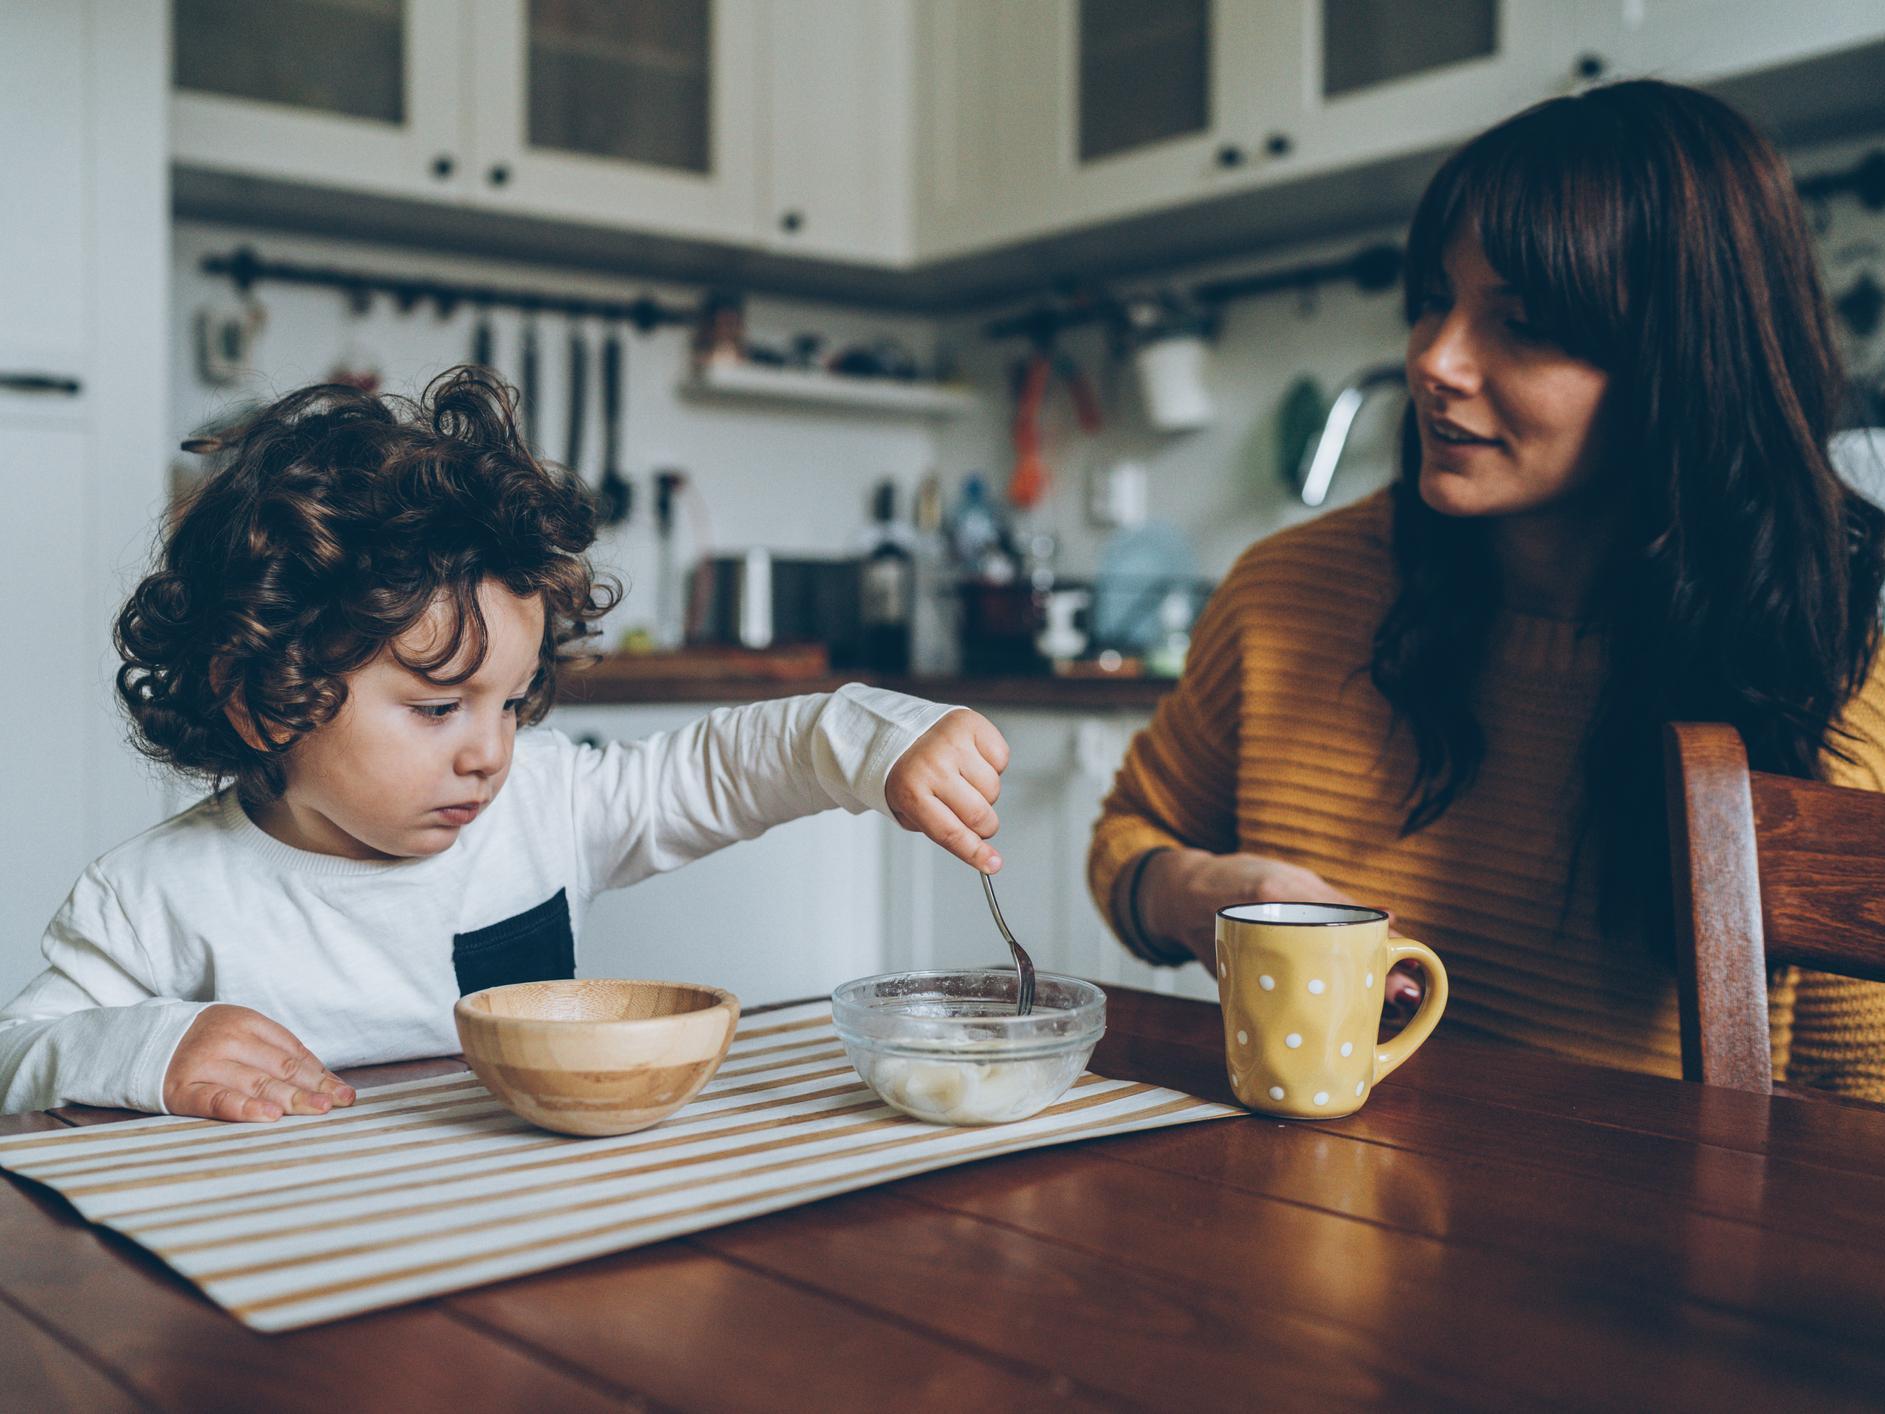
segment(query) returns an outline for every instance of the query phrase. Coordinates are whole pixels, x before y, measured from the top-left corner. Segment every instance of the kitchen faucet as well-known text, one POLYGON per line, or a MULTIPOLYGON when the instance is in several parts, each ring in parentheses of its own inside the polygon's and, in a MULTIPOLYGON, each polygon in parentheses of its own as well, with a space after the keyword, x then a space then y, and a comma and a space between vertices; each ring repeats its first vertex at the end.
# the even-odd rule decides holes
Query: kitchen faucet
POLYGON ((1302 459, 1295 480, 1302 502, 1309 506, 1320 506, 1326 498, 1338 463, 1356 418, 1367 398, 1382 387, 1405 387, 1404 363, 1398 362, 1370 366, 1351 377, 1335 395, 1320 435, 1302 459))

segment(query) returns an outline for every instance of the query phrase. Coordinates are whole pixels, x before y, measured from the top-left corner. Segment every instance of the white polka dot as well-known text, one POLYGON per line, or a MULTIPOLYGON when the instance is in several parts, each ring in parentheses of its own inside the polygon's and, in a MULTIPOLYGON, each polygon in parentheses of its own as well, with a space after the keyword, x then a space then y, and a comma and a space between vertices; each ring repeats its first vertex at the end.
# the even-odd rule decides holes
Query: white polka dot
POLYGON ((1285 1092, 1282 1086, 1273 1086, 1269 1088, 1268 1094, 1274 1101, 1282 1101, 1285 1097, 1285 1092))
POLYGON ((1236 1033, 1238 1045, 1247 1045, 1249 1040, 1247 1031, 1241 1029, 1236 1033))
POLYGON ((1327 1104, 1329 1097, 1327 1092, 1317 1092, 1313 1097, 1313 1103, 1319 1107, 1327 1104))
POLYGON ((1225 964, 1221 962, 1218 965, 1218 970, 1221 978, 1227 978, 1227 968, 1225 964))
POLYGON ((1285 1038, 1285 1045, 1289 1048, 1293 1049, 1301 1047, 1302 1042, 1302 1036, 1298 1033, 1289 1033, 1285 1038))
POLYGON ((1326 985, 1323 979, 1311 979, 1307 985, 1309 993, 1319 995, 1323 993, 1326 985))
POLYGON ((1344 1057, 1350 1056, 1353 1051, 1353 1042, 1343 1042, 1340 1048, 1340 1055, 1344 1057))
POLYGON ((1259 976, 1259 984, 1264 991, 1273 990, 1275 985, 1275 980, 1269 975, 1265 974, 1259 976))
POLYGON ((1374 976, 1372 972, 1368 972, 1365 977, 1364 982, 1365 989, 1371 988, 1374 980, 1374 976))
POLYGON ((1355 1090, 1356 1095, 1359 1097, 1363 1095, 1365 1082, 1358 1080, 1355 1090))

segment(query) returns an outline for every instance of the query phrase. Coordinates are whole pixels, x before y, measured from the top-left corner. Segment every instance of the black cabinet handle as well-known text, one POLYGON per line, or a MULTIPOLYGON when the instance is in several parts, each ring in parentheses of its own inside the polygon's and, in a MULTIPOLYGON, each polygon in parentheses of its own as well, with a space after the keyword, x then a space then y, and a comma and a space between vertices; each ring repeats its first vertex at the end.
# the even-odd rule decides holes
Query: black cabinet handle
POLYGON ((441 154, 436 156, 432 164, 432 171, 434 176, 442 180, 450 177, 455 169, 455 161, 451 154, 441 154))
POLYGON ((797 210, 788 210, 781 215, 780 220, 781 228, 788 233, 796 233, 801 229, 804 223, 803 213, 797 210))
POLYGON ((510 170, 507 165, 500 164, 490 167, 488 174, 488 179, 493 186, 503 186, 508 182, 510 175, 510 170))
POLYGON ((1288 155, 1293 149, 1293 139, 1286 133, 1277 132, 1266 137, 1265 146, 1266 153, 1273 158, 1280 158, 1288 155))
POLYGON ((83 388, 78 378, 42 373, 14 372, 0 372, 0 390, 15 392, 72 396, 78 395, 83 388))
POLYGON ((1246 160, 1246 154, 1243 148, 1234 144, 1225 144, 1218 149, 1216 156, 1217 163, 1221 168, 1232 169, 1242 166, 1246 160))
POLYGON ((1592 81, 1602 77, 1606 73, 1608 66, 1603 56, 1593 53, 1585 53, 1577 59, 1574 67, 1576 76, 1584 81, 1592 81))

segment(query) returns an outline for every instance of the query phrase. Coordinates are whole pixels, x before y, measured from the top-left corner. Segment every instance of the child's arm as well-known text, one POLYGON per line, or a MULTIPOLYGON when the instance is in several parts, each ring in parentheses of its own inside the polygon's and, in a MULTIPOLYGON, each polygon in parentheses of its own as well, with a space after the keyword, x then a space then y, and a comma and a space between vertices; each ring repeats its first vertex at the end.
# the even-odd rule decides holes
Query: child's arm
POLYGON ((86 870, 45 933, 41 948, 49 966, 0 1012, 0 1114, 82 1103, 233 1120, 278 1118, 282 1113, 315 1113, 352 1102, 353 1090, 325 1069, 286 1028, 247 1007, 184 1000, 162 993, 193 988, 154 961, 109 880, 96 864, 86 870))
POLYGON ((86 1103, 163 1112, 163 1077, 172 1053, 204 1005, 157 995, 150 960, 109 883, 94 866, 87 869, 48 928, 41 947, 49 966, 0 1012, 0 1114, 45 1108, 64 1103, 86 1103))
POLYGON ((893 816, 985 866, 998 862, 982 840, 993 831, 992 797, 985 792, 1006 762, 1006 748, 994 728, 974 713, 880 689, 850 685, 837 691, 721 709, 678 731, 597 749, 571 746, 576 835, 590 874, 589 892, 626 886, 793 819, 835 807, 858 813, 871 808, 893 816), (949 723, 899 777, 896 801, 885 795, 894 767, 945 717, 949 723), (988 743, 986 755, 974 747, 977 737, 988 743), (987 810, 976 813, 971 795, 987 810))

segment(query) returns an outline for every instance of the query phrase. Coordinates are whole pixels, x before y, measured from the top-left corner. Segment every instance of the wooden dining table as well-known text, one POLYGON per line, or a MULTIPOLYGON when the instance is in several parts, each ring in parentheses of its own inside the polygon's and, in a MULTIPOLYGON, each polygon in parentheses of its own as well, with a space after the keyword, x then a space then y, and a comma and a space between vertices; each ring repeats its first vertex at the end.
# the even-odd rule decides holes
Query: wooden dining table
MULTIPOLYGON (((242 1326, 136 1245, 79 1219, 62 1198, 19 1178, 0 1185, 0 1409, 737 1409, 1302 1408, 1361 1407, 1879 1408, 1885 1401, 1885 1110, 1831 1100, 1759 1095, 1610 1070, 1467 1038, 1443 1027, 1355 1116, 1317 1123, 1244 1115, 1010 1156, 923 1175, 634 1251, 308 1329, 266 1336, 242 1326)), ((1214 1005, 1115 988, 1093 1070, 1228 1100, 1219 1015, 1214 1005)), ((0 1133, 124 1120, 123 1112, 72 1108, 0 1119, 0 1133)), ((350 1072, 361 1087, 460 1067, 445 1059, 350 1072)))

